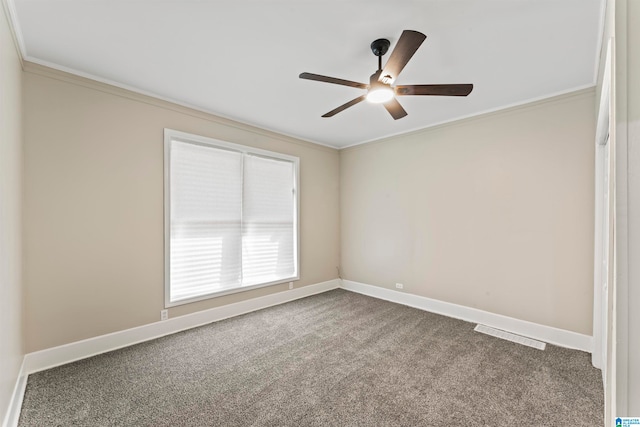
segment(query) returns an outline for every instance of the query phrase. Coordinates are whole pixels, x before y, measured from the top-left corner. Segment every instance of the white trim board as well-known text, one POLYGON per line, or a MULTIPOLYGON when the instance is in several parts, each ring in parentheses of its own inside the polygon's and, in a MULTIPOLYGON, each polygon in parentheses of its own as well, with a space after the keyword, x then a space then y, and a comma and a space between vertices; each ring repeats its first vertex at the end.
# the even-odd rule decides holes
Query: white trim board
POLYGON ((16 427, 18 422, 28 375, 40 371, 171 334, 199 326, 339 288, 435 313, 471 322, 484 324, 505 331, 564 347, 592 352, 593 337, 495 314, 472 308, 347 280, 335 279, 329 281, 319 283, 202 311, 154 323, 59 346, 27 354, 24 358, 8 410, 3 423, 3 427, 16 427))
POLYGON ((342 280, 341 288, 373 297, 405 305, 438 314, 474 323, 483 324, 498 329, 558 346, 592 353, 593 347, 593 338, 586 335, 492 313, 477 309, 437 300, 412 294, 347 280, 342 280))
POLYGON ((25 354, 22 373, 26 375, 97 355, 199 326, 284 303, 338 288, 340 284, 339 278, 332 280, 272 294, 185 315, 129 329, 87 339, 39 351, 25 354))
POLYGON ((26 375, 107 352, 164 336, 214 322, 339 288, 435 313, 475 323, 479 323, 499 329, 559 346, 591 352, 593 348, 593 337, 582 334, 513 318, 455 304, 411 294, 347 280, 335 279, 319 283, 201 311, 129 329, 87 339, 39 351, 25 354, 21 375, 26 375))
POLYGON ((23 360, 15 386, 5 416, 2 426, 5 427, 17 427, 19 419, 27 382, 27 375, 24 371, 25 364, 23 360))

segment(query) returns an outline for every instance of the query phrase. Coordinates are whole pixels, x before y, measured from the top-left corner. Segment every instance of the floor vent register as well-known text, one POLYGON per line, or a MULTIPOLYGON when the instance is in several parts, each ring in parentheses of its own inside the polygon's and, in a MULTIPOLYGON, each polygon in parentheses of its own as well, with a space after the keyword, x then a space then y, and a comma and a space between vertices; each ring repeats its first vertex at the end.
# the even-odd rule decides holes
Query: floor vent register
POLYGON ((546 346, 546 343, 521 336, 507 332, 484 325, 478 324, 474 330, 478 332, 502 339, 510 341, 527 346, 535 348, 540 350, 544 350, 546 346))

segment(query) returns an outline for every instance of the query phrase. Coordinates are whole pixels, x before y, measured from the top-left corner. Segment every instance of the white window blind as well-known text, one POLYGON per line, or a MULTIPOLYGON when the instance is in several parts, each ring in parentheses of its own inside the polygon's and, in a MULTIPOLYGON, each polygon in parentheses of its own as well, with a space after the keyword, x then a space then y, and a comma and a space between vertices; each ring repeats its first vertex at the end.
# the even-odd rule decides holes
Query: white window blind
POLYGON ((244 164, 244 182, 242 242, 243 262, 242 276, 244 284, 252 284, 267 281, 274 281, 295 275, 294 256, 294 212, 292 208, 295 195, 293 185, 294 171, 292 162, 252 156, 246 156, 244 164))
POLYGON ((165 188, 168 196, 165 204, 166 252, 166 305, 170 306, 231 292, 291 280, 298 279, 297 232, 297 159, 292 157, 166 130, 165 135, 165 188))

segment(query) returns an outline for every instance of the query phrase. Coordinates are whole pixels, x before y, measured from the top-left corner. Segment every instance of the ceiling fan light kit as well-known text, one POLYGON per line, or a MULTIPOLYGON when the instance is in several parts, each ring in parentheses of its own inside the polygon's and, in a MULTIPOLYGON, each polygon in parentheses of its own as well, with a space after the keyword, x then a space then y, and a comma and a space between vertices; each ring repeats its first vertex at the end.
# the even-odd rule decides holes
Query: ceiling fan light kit
POLYGON ((384 103, 389 101, 393 98, 394 94, 393 89, 386 87, 376 88, 378 89, 371 88, 368 92, 366 98, 368 102, 375 103, 384 103))
POLYGON ((369 85, 362 83, 305 72, 300 74, 298 78, 347 86, 367 90, 367 93, 352 100, 323 115, 322 117, 330 117, 364 100, 374 103, 381 103, 396 121, 408 114, 394 96, 420 95, 441 96, 467 96, 473 89, 473 84, 447 84, 425 85, 403 85, 391 86, 397 79, 400 73, 427 37, 420 32, 409 30, 404 30, 389 58, 384 68, 382 68, 382 56, 386 54, 390 46, 390 41, 386 39, 378 39, 371 43, 371 49, 374 55, 378 57, 378 70, 371 75, 369 85))
POLYGON ((394 96, 394 92, 390 85, 377 80, 377 73, 371 76, 371 81, 366 97, 367 101, 374 103, 384 103, 390 101, 394 96))

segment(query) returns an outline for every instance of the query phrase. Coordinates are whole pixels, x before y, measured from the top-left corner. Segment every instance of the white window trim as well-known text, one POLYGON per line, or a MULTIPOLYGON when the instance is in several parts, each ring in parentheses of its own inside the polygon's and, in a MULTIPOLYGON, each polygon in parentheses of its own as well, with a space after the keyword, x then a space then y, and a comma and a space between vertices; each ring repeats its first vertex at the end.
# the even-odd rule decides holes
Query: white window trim
POLYGON ((300 279, 300 243, 299 216, 300 208, 299 185, 299 157, 292 156, 206 137, 165 128, 164 133, 164 268, 165 300, 164 307, 169 308, 226 295, 274 285, 296 281, 300 279), (295 194, 294 215, 296 237, 294 240, 295 276, 280 280, 218 291, 195 297, 174 302, 170 301, 170 228, 171 224, 170 211, 171 196, 170 191, 170 145, 172 140, 194 143, 217 148, 227 149, 251 155, 256 155, 271 158, 290 161, 294 163, 294 190, 295 194))

